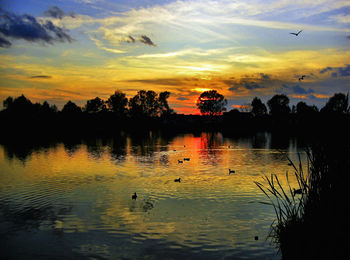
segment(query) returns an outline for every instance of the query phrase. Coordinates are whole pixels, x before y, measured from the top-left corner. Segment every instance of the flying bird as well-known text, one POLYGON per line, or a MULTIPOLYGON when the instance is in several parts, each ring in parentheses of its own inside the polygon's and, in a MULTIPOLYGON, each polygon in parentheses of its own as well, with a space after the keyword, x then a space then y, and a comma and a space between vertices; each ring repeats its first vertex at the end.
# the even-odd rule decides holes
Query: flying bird
POLYGON ((289 33, 296 36, 297 36, 304 30, 300 30, 299 32, 295 33, 289 33))
POLYGON ((299 81, 303 80, 306 76, 307 75, 301 75, 303 76, 299 77, 299 81))

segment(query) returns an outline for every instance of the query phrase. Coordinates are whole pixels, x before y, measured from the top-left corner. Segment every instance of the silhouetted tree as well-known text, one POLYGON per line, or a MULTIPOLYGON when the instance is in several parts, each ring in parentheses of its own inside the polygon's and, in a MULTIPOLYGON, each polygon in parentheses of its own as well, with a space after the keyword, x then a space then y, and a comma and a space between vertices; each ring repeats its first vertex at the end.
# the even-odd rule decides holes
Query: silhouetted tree
POLYGON ((127 100, 126 95, 122 92, 118 90, 114 92, 114 94, 110 96, 106 103, 107 103, 109 110, 113 112, 117 115, 120 116, 125 115, 125 114, 127 110, 128 98, 127 100))
POLYGON ((47 114, 51 114, 57 112, 57 107, 55 105, 51 105, 51 107, 47 101, 43 101, 45 102, 40 106, 39 113, 47 114))
POLYGON ((58 109, 56 105, 54 104, 50 106, 51 110, 56 113, 58 112, 58 109))
POLYGON ((349 111, 348 103, 349 99, 348 98, 348 94, 346 95, 342 93, 336 93, 329 99, 325 106, 321 110, 321 112, 336 113, 340 114, 344 113, 348 113, 349 111))
POLYGON ((157 95, 154 91, 150 91, 140 90, 134 97, 129 100, 129 104, 130 112, 133 117, 156 117, 158 114, 159 110, 159 106, 158 102, 157 95))
POLYGON ((4 106, 6 106, 9 111, 17 113, 22 113, 27 114, 33 112, 34 108, 34 107, 31 101, 28 99, 22 94, 22 95, 16 98, 11 102, 12 97, 8 97, 4 102, 4 106))
POLYGON ((224 97, 224 96, 220 94, 215 90, 209 90, 211 91, 206 91, 201 94, 198 98, 196 104, 202 115, 219 115, 226 110, 225 106, 227 105, 227 101, 224 97))
POLYGON ((82 112, 81 108, 78 106, 73 102, 69 100, 63 107, 62 109, 62 113, 69 114, 76 114, 82 112))
POLYGON ((294 114, 296 113, 296 106, 294 105, 292 105, 291 113, 294 114))
POLYGON ((13 98, 9 96, 6 100, 3 101, 3 106, 7 109, 8 109, 12 106, 13 102, 13 98))
POLYGON ((89 113, 97 113, 106 111, 106 106, 105 101, 101 99, 98 97, 95 98, 90 100, 88 100, 86 105, 85 106, 84 110, 89 113))
POLYGON ((161 116, 164 116, 169 115, 174 113, 173 109, 172 109, 169 107, 167 99, 169 98, 170 94, 170 92, 166 91, 165 92, 161 92, 159 95, 158 102, 160 113, 161 116))
POLYGON ((314 105, 312 106, 307 105, 305 102, 300 101, 297 105, 296 108, 296 113, 299 115, 310 115, 310 114, 318 112, 318 108, 315 106, 314 105))
POLYGON ((270 112, 271 115, 274 116, 284 116, 290 113, 289 100, 289 99, 286 95, 282 94, 280 95, 275 95, 267 102, 270 112))
POLYGON ((251 104, 252 110, 251 112, 253 116, 261 116, 266 114, 267 113, 267 109, 265 104, 257 97, 255 97, 252 102, 251 104))

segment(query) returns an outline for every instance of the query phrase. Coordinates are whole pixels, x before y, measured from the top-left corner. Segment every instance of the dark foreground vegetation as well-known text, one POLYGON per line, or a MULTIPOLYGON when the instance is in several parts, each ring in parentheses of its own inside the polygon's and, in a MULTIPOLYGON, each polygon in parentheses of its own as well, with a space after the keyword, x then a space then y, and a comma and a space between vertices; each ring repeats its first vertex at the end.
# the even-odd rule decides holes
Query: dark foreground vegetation
POLYGON ((277 220, 271 227, 270 236, 279 249, 282 255, 282 259, 341 259, 348 254, 348 248, 350 221, 348 193, 350 166, 350 141, 336 136, 330 143, 327 139, 322 143, 312 145, 307 152, 308 158, 307 172, 304 172, 301 163, 297 164, 291 163, 294 169, 292 176, 286 176, 289 184, 289 178, 296 178, 299 187, 283 189, 281 182, 276 175, 266 176, 263 183, 255 182, 270 200, 276 212, 277 220))

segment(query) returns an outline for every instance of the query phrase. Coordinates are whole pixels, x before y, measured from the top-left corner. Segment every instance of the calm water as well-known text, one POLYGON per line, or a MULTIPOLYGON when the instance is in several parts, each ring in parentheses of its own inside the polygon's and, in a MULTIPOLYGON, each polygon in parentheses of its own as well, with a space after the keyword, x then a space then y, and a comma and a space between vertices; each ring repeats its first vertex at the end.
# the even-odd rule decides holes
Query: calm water
POLYGON ((133 137, 123 134, 113 139, 98 139, 78 142, 58 143, 37 147, 0 145, 0 241, 1 253, 5 258, 24 259, 237 259, 279 259, 274 246, 265 240, 275 216, 271 206, 260 203, 267 200, 252 181, 259 181, 264 174, 274 173, 283 176, 287 170, 292 171, 283 152, 296 161, 298 149, 295 140, 276 140, 268 134, 261 134, 248 138, 225 138, 219 133, 194 135, 190 134, 167 138, 151 133, 142 137, 133 137), (138 196, 136 201, 130 198, 135 191, 138 196), (234 169, 237 173, 228 175, 229 168, 234 169), (173 181, 181 176, 181 183, 173 181), (191 160, 177 163, 184 158, 191 160))

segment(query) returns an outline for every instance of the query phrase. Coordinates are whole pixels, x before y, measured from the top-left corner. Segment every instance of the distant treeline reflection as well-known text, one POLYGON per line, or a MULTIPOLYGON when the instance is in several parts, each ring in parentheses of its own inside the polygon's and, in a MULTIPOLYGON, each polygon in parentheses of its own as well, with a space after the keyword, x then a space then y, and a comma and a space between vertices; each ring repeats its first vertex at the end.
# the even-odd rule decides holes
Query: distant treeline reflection
POLYGON ((347 133, 350 129, 350 110, 348 102, 348 94, 338 93, 331 97, 323 108, 319 110, 316 106, 311 106, 301 101, 295 106, 289 107, 289 98, 285 95, 274 95, 267 103, 267 107, 257 96, 253 99, 248 109, 241 111, 235 109, 225 112, 223 96, 213 91, 215 95, 208 95, 204 98, 198 98, 197 105, 203 115, 189 115, 177 114, 170 108, 167 100, 171 92, 161 92, 158 96, 157 92, 141 90, 133 97, 128 100, 123 92, 117 91, 106 100, 97 97, 87 101, 83 109, 69 100, 59 112, 55 105, 50 105, 46 100, 43 104, 33 103, 23 95, 15 98, 9 97, 3 101, 4 108, 0 113, 2 138, 12 136, 16 138, 32 136, 41 137, 73 136, 108 135, 113 134, 117 131, 138 132, 153 130, 164 130, 168 132, 221 131, 227 134, 244 134, 262 131, 282 132, 291 135, 312 135, 328 132, 329 127, 338 132, 347 133))
MULTIPOLYGON (((3 149, 5 158, 9 160, 19 160, 25 164, 32 154, 41 153, 45 154, 51 151, 63 148, 66 154, 70 157, 75 156, 77 152, 85 149, 90 158, 97 160, 106 155, 110 157, 112 161, 125 161, 128 156, 141 156, 151 159, 146 162, 155 163, 154 156, 162 152, 166 152, 159 158, 159 164, 168 163, 169 144, 174 142, 176 138, 187 136, 201 139, 201 148, 199 153, 215 154, 223 151, 217 148, 225 146, 223 136, 217 132, 200 132, 192 134, 177 134, 167 133, 163 131, 147 131, 149 132, 136 133, 116 132, 113 136, 97 137, 86 137, 82 138, 76 137, 70 138, 44 139, 29 139, 19 141, 2 139, 0 143, 3 149)), ((237 136, 235 137, 230 136, 228 140, 234 143, 243 143, 248 147, 254 149, 277 149, 286 150, 298 147, 304 147, 308 144, 303 140, 264 132, 260 132, 253 135, 244 137, 237 136)), ((282 156, 279 154, 273 154, 272 156, 282 156)))

